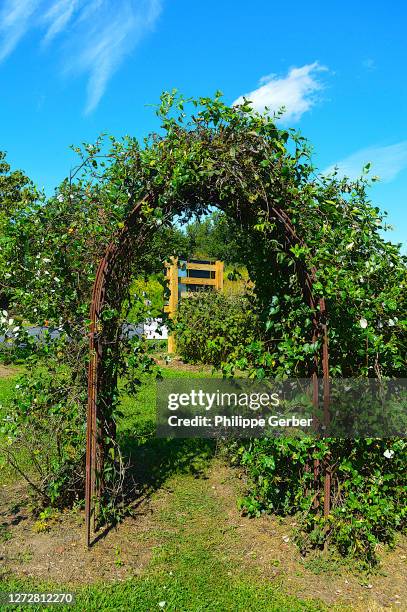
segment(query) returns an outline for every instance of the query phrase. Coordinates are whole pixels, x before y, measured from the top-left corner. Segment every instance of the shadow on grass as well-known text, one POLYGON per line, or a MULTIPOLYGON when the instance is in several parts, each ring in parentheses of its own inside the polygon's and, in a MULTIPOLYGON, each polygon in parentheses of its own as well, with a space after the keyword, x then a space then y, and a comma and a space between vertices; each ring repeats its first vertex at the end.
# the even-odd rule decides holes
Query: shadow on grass
MULTIPOLYGON (((117 441, 121 450, 126 470, 119 515, 117 521, 127 515, 136 516, 141 505, 157 490, 164 487, 172 475, 179 474, 187 474, 199 478, 205 478, 209 462, 216 452, 217 440, 189 438, 157 438, 155 418, 155 381, 148 381, 143 386, 137 399, 130 397, 124 393, 121 399, 121 414, 117 421, 117 441)), ((101 526, 92 545, 105 536, 115 523, 101 526)))
POLYGON ((123 509, 113 521, 99 525, 91 543, 91 547, 106 536, 111 530, 127 516, 135 517, 139 514, 138 510, 142 503, 148 500, 153 493, 159 489, 164 487, 167 480, 175 474, 188 474, 198 478, 206 478, 206 471, 209 461, 216 453, 216 440, 202 439, 173 439, 155 438, 155 428, 154 433, 147 437, 143 436, 141 441, 136 437, 121 434, 119 441, 126 467, 126 472, 121 504, 123 509))
MULTIPOLYGON (((132 398, 124 393, 122 397, 121 408, 121 417, 118 423, 118 441, 123 454, 129 465, 128 474, 128 480, 134 479, 139 496, 147 496, 163 486, 168 479, 175 474, 188 474, 198 477, 205 477, 205 472, 209 461, 215 454, 217 445, 216 440, 189 438, 184 439, 176 438, 156 438, 156 380, 147 380, 141 387, 137 398, 132 398)), ((195 378, 198 374, 180 371, 176 370, 165 370, 164 377, 183 376, 195 378)))
POLYGON ((205 478, 205 474, 208 463, 215 453, 216 449, 216 440, 189 438, 185 439, 173 438, 155 438, 155 429, 153 425, 149 434, 144 430, 142 436, 122 434, 120 442, 123 454, 129 463, 128 475, 132 477, 137 484, 139 495, 147 496, 164 485, 167 480, 174 474, 189 474, 201 478, 205 478))

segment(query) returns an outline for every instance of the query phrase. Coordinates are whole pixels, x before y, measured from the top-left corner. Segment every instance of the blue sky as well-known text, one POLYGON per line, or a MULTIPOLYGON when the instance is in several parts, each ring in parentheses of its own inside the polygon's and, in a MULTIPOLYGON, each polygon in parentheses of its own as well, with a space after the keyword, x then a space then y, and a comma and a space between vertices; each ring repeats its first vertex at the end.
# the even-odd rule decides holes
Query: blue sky
POLYGON ((212 95, 218 88, 223 91, 227 102, 231 103, 248 93, 258 109, 266 103, 273 108, 285 104, 287 108, 285 124, 300 129, 314 145, 316 163, 322 171, 337 164, 348 174, 357 176, 365 162, 372 161, 373 173, 381 176, 383 181, 371 190, 375 203, 389 212, 389 221, 397 228, 390 235, 393 241, 406 243, 407 219, 405 208, 407 196, 407 81, 405 74, 407 47, 405 40, 407 5, 401 0, 387 4, 376 1, 364 3, 326 1, 278 3, 272 1, 206 0, 202 3, 178 0, 0 0, 0 149, 6 149, 13 167, 20 167, 49 192, 68 174, 76 160, 68 145, 92 141, 102 132, 142 137, 158 126, 151 105, 157 103, 161 92, 175 87, 188 96, 212 95))

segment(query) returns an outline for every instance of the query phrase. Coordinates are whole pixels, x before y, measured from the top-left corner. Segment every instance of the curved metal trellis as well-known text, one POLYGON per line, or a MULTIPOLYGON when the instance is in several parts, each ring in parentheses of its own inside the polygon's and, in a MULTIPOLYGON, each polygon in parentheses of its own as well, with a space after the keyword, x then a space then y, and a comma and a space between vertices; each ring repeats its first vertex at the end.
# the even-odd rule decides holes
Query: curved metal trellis
MULTIPOLYGON (((107 287, 118 282, 115 274, 120 266, 128 264, 132 242, 137 227, 142 227, 141 209, 147 198, 136 205, 128 217, 127 221, 114 242, 110 243, 98 267, 93 287, 90 314, 90 319, 87 420, 85 502, 86 543, 90 546, 92 533, 95 529, 96 509, 101 493, 102 485, 100 476, 103 471, 104 456, 103 413, 103 392, 106 385, 115 385, 115 381, 104 379, 104 335, 101 317, 106 300, 107 287)), ((315 298, 313 294, 313 285, 316 280, 316 269, 307 270, 301 261, 297 261, 297 273, 305 301, 313 312, 313 342, 322 339, 322 354, 315 356, 312 374, 314 406, 318 406, 318 373, 322 368, 323 380, 323 406, 324 424, 329 423, 329 355, 326 316, 326 306, 324 298, 315 298)), ((283 229, 286 241, 286 250, 295 245, 305 246, 303 241, 299 238, 289 217, 282 208, 272 207, 269 213, 270 219, 276 220, 283 229)), ((331 486, 329 466, 324 463, 324 514, 328 515, 330 507, 331 486)), ((319 480, 321 470, 319 460, 315 460, 313 465, 315 485, 319 480)))

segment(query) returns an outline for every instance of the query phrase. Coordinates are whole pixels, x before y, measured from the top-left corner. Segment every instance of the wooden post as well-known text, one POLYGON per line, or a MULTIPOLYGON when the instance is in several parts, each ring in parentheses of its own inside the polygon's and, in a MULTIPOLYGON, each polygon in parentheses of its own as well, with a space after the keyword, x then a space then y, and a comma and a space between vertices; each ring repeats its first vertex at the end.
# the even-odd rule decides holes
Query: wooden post
MULTIPOLYGON (((170 294, 168 311, 170 319, 174 319, 177 310, 178 302, 178 259, 173 257, 171 263, 168 269, 168 274, 170 294)), ((175 338, 173 333, 168 335, 168 345, 167 349, 169 354, 172 354, 176 352, 175 338)))
POLYGON ((215 263, 215 279, 216 283, 215 286, 216 290, 221 291, 223 290, 223 284, 224 278, 223 280, 224 270, 224 263, 221 261, 217 260, 215 263))

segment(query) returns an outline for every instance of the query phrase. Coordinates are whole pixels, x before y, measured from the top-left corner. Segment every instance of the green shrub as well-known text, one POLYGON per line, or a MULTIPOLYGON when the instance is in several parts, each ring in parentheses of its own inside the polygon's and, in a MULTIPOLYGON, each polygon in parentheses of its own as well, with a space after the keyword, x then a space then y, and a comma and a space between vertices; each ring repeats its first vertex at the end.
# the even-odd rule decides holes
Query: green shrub
POLYGON ((21 317, 14 319, 10 313, 5 310, 0 310, 0 363, 9 364, 15 363, 16 364, 28 359, 35 354, 42 354, 44 347, 44 343, 50 339, 48 330, 44 330, 43 334, 44 340, 41 344, 36 338, 28 333, 28 329, 24 326, 21 317))
POLYGON ((129 310, 126 316, 126 320, 130 323, 136 324, 146 319, 160 317, 162 314, 164 306, 164 287, 160 279, 160 275, 156 274, 146 279, 142 277, 135 279, 130 286, 130 299, 129 310))
POLYGON ((5 415, 0 424, 0 465, 9 465, 21 476, 26 479, 39 502, 39 507, 69 505, 82 495, 84 470, 85 440, 86 431, 85 394, 81 381, 72 382, 72 373, 68 367, 60 368, 55 360, 51 357, 42 366, 30 370, 18 379, 14 394, 3 409, 5 415), (69 386, 72 393, 66 393, 69 386))
MULTIPOLYGON (((298 513, 298 522, 297 542, 303 552, 315 547, 323 547, 326 542, 333 544, 341 554, 355 557, 367 567, 378 563, 377 550, 380 544, 393 544, 396 531, 405 530, 407 511, 405 503, 407 446, 405 440, 382 440, 374 439, 346 440, 332 439, 321 440, 284 438, 280 439, 255 440, 235 445, 232 449, 232 461, 245 467, 249 480, 248 495, 239 501, 240 510, 251 516, 257 516, 264 512, 284 515, 298 513), (332 507, 329 515, 324 518, 320 509, 314 507, 315 492, 314 471, 304 470, 305 464, 314 459, 322 460, 328 456, 332 471, 332 507)), ((317 483, 317 487, 323 487, 322 477, 317 483)))
POLYGON ((254 300, 250 295, 227 295, 218 292, 203 290, 198 292, 189 294, 187 298, 182 299, 177 313, 175 329, 177 346, 177 351, 186 362, 212 364, 217 367, 229 361, 235 361, 244 356, 246 348, 259 336, 259 323, 254 300))

